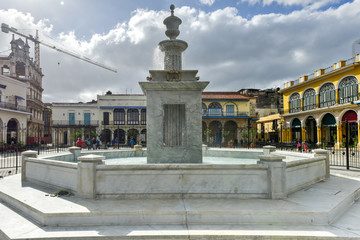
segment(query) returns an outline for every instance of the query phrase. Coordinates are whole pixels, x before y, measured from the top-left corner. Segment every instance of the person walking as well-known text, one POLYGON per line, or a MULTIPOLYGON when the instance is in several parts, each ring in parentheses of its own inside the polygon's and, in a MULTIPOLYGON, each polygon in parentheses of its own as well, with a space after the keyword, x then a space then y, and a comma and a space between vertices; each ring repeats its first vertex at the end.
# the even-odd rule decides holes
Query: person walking
POLYGON ((80 138, 81 137, 79 137, 76 143, 76 145, 78 148, 79 146, 81 150, 83 142, 80 138))
POLYGON ((92 147, 94 151, 96 148, 96 140, 94 136, 92 139, 92 147))

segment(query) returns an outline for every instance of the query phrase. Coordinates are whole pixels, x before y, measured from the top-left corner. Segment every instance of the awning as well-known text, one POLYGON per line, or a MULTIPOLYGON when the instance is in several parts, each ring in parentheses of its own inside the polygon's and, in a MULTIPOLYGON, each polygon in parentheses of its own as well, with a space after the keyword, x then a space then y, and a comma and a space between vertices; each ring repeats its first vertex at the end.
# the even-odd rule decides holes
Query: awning
POLYGON ((0 88, 6 89, 6 85, 0 84, 0 88))
POLYGON ((16 95, 15 97, 22 100, 25 100, 23 97, 19 96, 16 95))
POLYGON ((351 111, 347 111, 344 115, 342 119, 342 122, 346 122, 346 120, 350 123, 358 122, 357 121, 357 115, 355 111, 349 110, 351 111))
POLYGON ((333 115, 328 113, 323 117, 322 122, 322 126, 336 126, 336 121, 333 115))
POLYGON ((291 128, 301 128, 301 123, 299 119, 297 118, 296 118, 292 121, 291 128))
POLYGON ((101 109, 146 109, 146 106, 100 106, 101 109))

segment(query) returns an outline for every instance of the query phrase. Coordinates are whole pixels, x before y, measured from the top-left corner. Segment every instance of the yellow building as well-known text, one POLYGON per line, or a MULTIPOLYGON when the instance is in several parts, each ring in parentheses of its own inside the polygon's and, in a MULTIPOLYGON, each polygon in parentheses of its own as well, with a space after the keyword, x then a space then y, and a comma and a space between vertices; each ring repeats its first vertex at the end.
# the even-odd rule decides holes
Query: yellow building
POLYGON ((274 114, 265 117, 261 117, 257 122, 257 124, 258 142, 269 143, 277 143, 282 142, 281 136, 280 131, 281 133, 282 122, 280 114, 274 114))
POLYGON ((346 133, 346 122, 348 122, 348 130, 349 144, 352 146, 360 146, 359 139, 359 105, 359 93, 360 65, 359 55, 355 55, 357 56, 346 61, 340 61, 325 69, 316 70, 313 74, 300 77, 298 80, 285 83, 282 90, 284 106, 283 123, 283 136, 284 142, 295 142, 299 141, 311 144, 318 144, 335 145, 336 148, 344 145, 346 133))
POLYGON ((247 143, 248 141, 255 142, 256 138, 256 113, 255 109, 256 107, 256 98, 243 95, 236 92, 202 92, 202 122, 203 142, 208 144, 211 146, 217 145, 228 146, 236 146, 247 143))

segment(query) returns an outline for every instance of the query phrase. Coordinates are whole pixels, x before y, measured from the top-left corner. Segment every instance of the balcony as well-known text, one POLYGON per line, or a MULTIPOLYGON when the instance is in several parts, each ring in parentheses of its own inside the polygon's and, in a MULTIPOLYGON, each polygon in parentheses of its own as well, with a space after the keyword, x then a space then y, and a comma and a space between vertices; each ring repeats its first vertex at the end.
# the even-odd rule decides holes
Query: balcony
POLYGON ((78 120, 74 121, 64 120, 53 120, 52 122, 52 126, 55 127, 98 127, 99 125, 99 121, 97 120, 90 121, 78 120))
POLYGON ((207 111, 203 111, 202 113, 202 117, 205 118, 248 118, 249 116, 249 112, 237 112, 239 111, 231 112, 213 111, 210 109, 207 111))
POLYGON ((39 105, 43 106, 43 102, 42 101, 37 99, 34 97, 30 95, 27 95, 27 100, 30 101, 31 101, 39 105))
POLYGON ((140 120, 142 121, 136 120, 127 120, 129 121, 121 120, 116 120, 112 121, 101 121, 102 125, 109 126, 122 126, 129 125, 127 126, 132 125, 146 125, 146 120, 140 120))
POLYGON ((30 113, 30 110, 25 106, 17 105, 13 103, 5 102, 0 102, 0 108, 9 109, 9 110, 13 110, 26 113, 30 113))

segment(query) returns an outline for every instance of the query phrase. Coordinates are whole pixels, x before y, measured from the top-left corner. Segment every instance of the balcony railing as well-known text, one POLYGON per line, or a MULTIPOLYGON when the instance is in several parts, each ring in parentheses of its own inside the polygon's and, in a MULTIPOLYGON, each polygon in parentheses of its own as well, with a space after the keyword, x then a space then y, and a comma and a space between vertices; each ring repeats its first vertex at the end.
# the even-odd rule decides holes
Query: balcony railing
POLYGON ((97 120, 90 121, 78 120, 73 121, 65 120, 54 120, 52 121, 53 127, 58 126, 75 126, 73 127, 81 126, 93 126, 95 127, 99 126, 99 121, 97 120))
POLYGON ((130 125, 146 125, 146 120, 140 120, 142 121, 136 120, 130 120, 126 121, 122 120, 116 120, 112 121, 101 121, 102 125, 110 126, 114 126, 121 125, 119 126, 130 125))
POLYGON ((30 100, 40 105, 43 105, 43 102, 41 100, 37 99, 34 97, 30 95, 27 95, 27 100, 30 100))
POLYGON ((17 105, 13 103, 5 102, 0 102, 0 108, 6 108, 4 109, 14 110, 22 112, 30 113, 30 110, 25 106, 17 105))
POLYGON ((233 112, 219 112, 207 111, 203 111, 202 116, 205 117, 237 117, 249 117, 249 112, 241 112, 237 111, 233 112))

